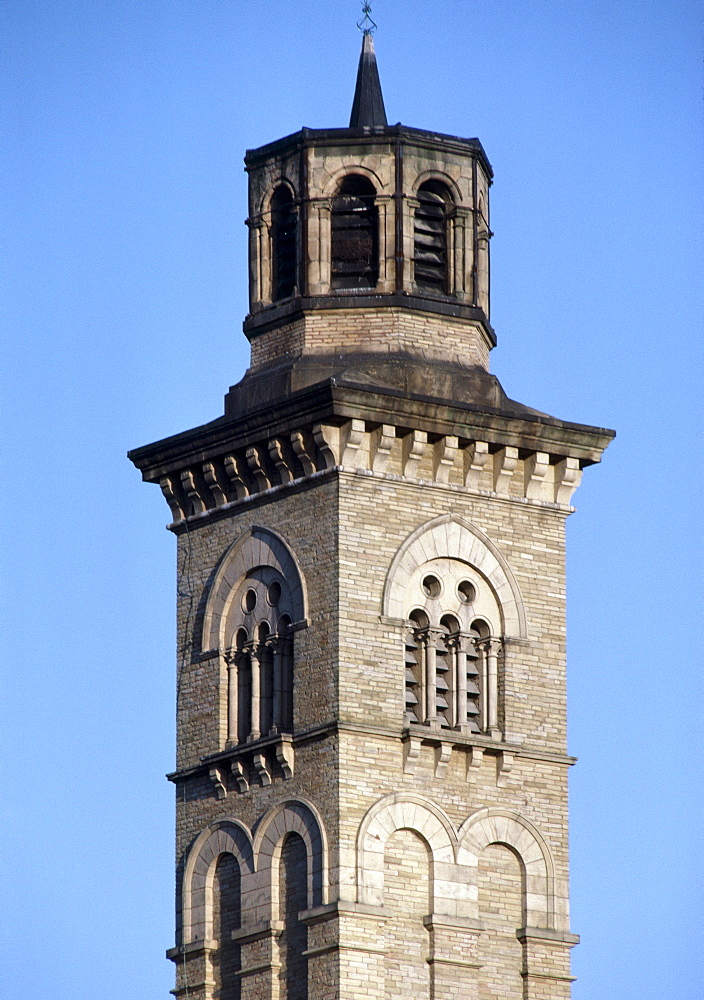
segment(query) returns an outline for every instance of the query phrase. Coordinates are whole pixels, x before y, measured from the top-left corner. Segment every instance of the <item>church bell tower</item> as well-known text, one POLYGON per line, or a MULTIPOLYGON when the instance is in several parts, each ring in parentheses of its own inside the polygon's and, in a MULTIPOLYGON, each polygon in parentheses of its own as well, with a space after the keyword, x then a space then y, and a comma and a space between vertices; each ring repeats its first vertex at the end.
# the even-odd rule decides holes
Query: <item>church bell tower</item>
POLYGON ((493 170, 479 141, 387 123, 371 32, 364 35, 349 128, 302 130, 247 153, 250 310, 243 329, 251 344, 251 366, 226 396, 224 415, 205 425, 129 453, 145 480, 162 486, 178 543, 178 758, 173 775, 177 805, 177 911, 175 947, 176 997, 200 1000, 566 1000, 570 996, 568 881, 566 712, 564 524, 584 467, 597 463, 613 432, 562 421, 510 400, 490 371, 489 196, 493 170))

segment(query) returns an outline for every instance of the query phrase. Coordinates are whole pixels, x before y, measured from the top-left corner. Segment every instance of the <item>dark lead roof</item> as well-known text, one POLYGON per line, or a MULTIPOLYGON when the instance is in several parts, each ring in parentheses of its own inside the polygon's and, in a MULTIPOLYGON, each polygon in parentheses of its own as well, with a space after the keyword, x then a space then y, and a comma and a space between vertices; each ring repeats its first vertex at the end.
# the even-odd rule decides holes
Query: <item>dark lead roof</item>
POLYGON ((387 121, 372 37, 371 33, 365 33, 359 63, 354 97, 349 126, 351 128, 383 127, 387 126, 387 121))

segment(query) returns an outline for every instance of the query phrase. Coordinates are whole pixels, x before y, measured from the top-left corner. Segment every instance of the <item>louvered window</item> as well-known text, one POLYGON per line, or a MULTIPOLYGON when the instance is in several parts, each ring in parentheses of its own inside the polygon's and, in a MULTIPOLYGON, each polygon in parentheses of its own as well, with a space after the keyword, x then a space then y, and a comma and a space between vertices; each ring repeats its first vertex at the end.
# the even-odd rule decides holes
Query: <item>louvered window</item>
POLYGON ((416 629, 411 629, 407 632, 405 647, 405 719, 407 723, 421 722, 423 717, 422 702, 422 674, 423 668, 422 643, 416 629))
POLYGON ((357 175, 349 175, 343 180, 337 196, 333 199, 332 216, 331 283, 334 289, 374 288, 378 282, 379 266, 378 211, 375 201, 375 189, 369 180, 357 175))
POLYGON ((425 707, 424 703, 427 635, 428 618, 421 610, 415 610, 410 615, 411 625, 406 634, 405 647, 405 718, 407 722, 422 722, 425 718, 425 707))
POLYGON ((437 642, 435 663, 436 667, 435 689, 436 695, 436 712, 439 723, 444 728, 450 728, 452 724, 452 712, 451 671, 451 656, 444 639, 440 637, 437 642))
POLYGON ((449 293, 448 242, 448 211, 451 204, 449 193, 443 185, 436 181, 426 181, 418 191, 419 204, 415 211, 414 226, 414 274, 416 286, 420 289, 437 293, 449 293))
POLYGON ((283 576, 271 567, 257 567, 246 575, 236 598, 244 624, 236 630, 232 649, 227 653, 228 671, 228 744, 245 743, 278 733, 293 731, 294 645, 290 609, 292 605, 290 587, 283 576))
POLYGON ((478 654, 476 648, 475 642, 471 641, 468 645, 465 653, 466 661, 466 723, 469 728, 470 732, 480 732, 480 700, 481 694, 479 686, 478 654))
POLYGON ((293 295, 297 284, 296 262, 297 254, 297 217, 291 192, 287 186, 281 184, 274 193, 271 204, 272 220, 271 228, 272 240, 272 299, 276 301, 293 295))

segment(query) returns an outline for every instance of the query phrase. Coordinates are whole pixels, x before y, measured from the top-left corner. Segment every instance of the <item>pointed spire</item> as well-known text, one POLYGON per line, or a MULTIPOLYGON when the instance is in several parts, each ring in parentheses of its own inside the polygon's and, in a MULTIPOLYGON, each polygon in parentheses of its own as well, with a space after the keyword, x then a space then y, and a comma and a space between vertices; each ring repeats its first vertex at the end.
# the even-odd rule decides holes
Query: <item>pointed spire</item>
POLYGON ((349 126, 350 128, 383 127, 387 126, 387 121, 371 31, 364 31, 362 49, 359 62, 354 98, 349 126))

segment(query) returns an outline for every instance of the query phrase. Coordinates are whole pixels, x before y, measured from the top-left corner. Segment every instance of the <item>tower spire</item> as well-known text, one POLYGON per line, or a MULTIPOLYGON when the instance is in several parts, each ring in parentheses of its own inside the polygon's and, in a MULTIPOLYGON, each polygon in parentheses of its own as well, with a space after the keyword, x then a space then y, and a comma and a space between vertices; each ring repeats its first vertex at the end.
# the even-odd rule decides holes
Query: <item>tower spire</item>
POLYGON ((369 3, 364 3, 363 8, 364 17, 357 25, 363 33, 363 40, 359 63, 354 97, 349 126, 351 128, 386 127, 387 121, 373 41, 373 31, 376 26, 370 15, 371 8, 369 3))

